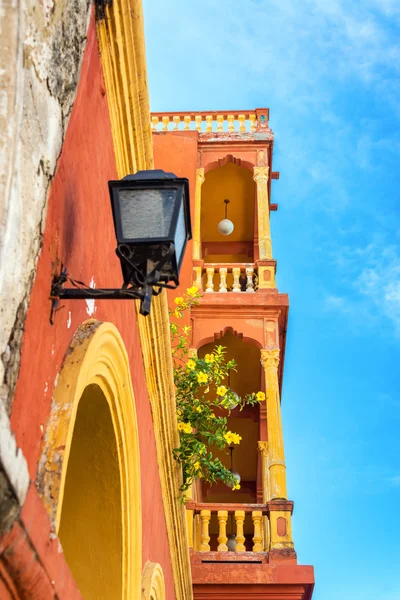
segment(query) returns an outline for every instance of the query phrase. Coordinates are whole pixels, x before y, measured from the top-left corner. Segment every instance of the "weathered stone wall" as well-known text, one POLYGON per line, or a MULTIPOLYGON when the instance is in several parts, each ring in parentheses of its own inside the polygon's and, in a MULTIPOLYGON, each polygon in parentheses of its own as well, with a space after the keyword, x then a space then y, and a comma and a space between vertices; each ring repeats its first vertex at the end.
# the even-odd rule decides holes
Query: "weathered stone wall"
POLYGON ((90 0, 0 0, 0 218, 0 397, 9 411, 19 369, 21 344, 26 312, 45 225, 48 188, 56 167, 75 97, 90 15, 90 0))

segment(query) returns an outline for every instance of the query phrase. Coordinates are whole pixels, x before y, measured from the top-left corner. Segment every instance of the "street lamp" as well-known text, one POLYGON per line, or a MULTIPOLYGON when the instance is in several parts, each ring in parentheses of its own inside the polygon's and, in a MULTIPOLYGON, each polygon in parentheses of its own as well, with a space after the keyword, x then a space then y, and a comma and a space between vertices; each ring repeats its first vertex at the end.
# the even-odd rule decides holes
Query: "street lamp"
POLYGON ((122 289, 93 289, 69 277, 65 269, 53 281, 51 292, 53 303, 61 299, 124 299, 135 298, 141 300, 140 313, 145 316, 149 314, 152 295, 159 295, 162 288, 175 289, 179 284, 179 275, 187 242, 191 239, 191 228, 188 180, 160 170, 140 171, 134 175, 129 175, 118 181, 109 181, 109 188, 117 245, 116 252, 120 260, 123 280, 122 289), (75 288, 63 288, 65 281, 70 281, 75 288))

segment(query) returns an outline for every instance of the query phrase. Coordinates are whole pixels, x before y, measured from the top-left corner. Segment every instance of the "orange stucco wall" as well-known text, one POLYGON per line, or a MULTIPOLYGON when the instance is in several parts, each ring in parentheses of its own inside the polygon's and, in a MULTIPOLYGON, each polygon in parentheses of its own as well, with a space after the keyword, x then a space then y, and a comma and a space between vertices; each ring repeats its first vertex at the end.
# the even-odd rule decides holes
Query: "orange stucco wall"
MULTIPOLYGON (((155 168, 174 173, 177 177, 186 177, 189 181, 192 229, 193 227, 195 197, 196 179, 197 149, 198 147, 198 133, 194 131, 181 132, 153 134, 153 143, 155 168)), ((184 291, 193 284, 192 267, 192 242, 190 241, 186 249, 185 256, 180 275, 180 286, 178 291, 169 293, 170 305, 173 306, 172 299, 184 291)))
MULTIPOLYGON (((90 26, 78 92, 55 177, 51 185, 43 244, 25 326, 20 374, 12 408, 11 421, 17 442, 27 459, 31 479, 35 480, 55 385, 65 355, 74 333, 82 322, 89 318, 85 301, 63 301, 61 310, 56 314, 53 326, 49 321, 50 307, 49 294, 52 275, 62 262, 74 278, 88 283, 93 279, 98 287, 119 287, 122 281, 119 262, 115 254, 115 237, 107 181, 117 178, 107 103, 93 19, 90 26)), ((175 598, 157 460, 151 411, 146 386, 134 304, 130 301, 96 301, 93 318, 114 323, 121 334, 129 356, 139 429, 142 495, 143 539, 143 564, 148 560, 161 563, 164 572, 167 599, 175 598)))

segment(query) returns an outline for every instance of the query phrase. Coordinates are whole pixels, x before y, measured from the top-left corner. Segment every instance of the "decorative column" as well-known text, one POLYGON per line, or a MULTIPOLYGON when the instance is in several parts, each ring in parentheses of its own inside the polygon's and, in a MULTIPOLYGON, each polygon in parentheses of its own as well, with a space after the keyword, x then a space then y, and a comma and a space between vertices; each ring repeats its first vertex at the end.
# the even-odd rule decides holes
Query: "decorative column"
MULTIPOLYGON (((270 499, 269 471, 268 456, 268 441, 258 441, 258 447, 261 454, 262 483, 263 495, 262 500, 265 505, 270 499)), ((264 547, 265 551, 268 551, 270 547, 270 533, 269 520, 267 516, 263 517, 264 541, 264 547)))
POLYGON ((284 449, 278 379, 279 349, 261 349, 261 362, 265 372, 266 390, 267 425, 268 435, 269 469, 270 499, 279 498, 287 498, 286 483, 286 469, 284 459, 284 449))
POLYGON ((279 349, 261 349, 261 362, 265 372, 268 443, 268 463, 269 485, 268 493, 271 497, 267 503, 270 527, 270 551, 290 550, 294 552, 293 547, 291 524, 291 516, 293 509, 293 502, 287 501, 286 478, 286 468, 284 458, 284 450, 278 379, 279 349))
POLYGON ((204 172, 204 168, 198 168, 196 172, 196 178, 195 201, 194 211, 193 234, 193 260, 200 260, 201 256, 201 235, 200 231, 201 215, 201 188, 205 178, 204 172))
POLYGON ((272 259, 272 245, 270 227, 270 217, 268 191, 269 166, 259 166, 254 168, 253 180, 256 182, 257 190, 258 231, 259 249, 259 260, 272 259))

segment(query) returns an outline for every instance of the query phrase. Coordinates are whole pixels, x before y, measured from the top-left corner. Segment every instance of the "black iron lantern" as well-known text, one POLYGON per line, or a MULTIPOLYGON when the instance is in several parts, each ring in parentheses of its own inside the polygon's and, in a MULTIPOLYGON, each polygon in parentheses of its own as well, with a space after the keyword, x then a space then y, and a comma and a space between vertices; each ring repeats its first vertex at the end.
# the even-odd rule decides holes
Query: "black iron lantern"
POLYGON ((116 251, 121 263, 123 282, 122 288, 118 290, 92 289, 70 278, 64 269, 58 278, 54 279, 51 292, 52 299, 66 298, 70 299, 85 298, 119 299, 136 298, 141 299, 141 313, 145 316, 149 314, 152 295, 158 295, 163 287, 175 289, 179 284, 179 275, 187 243, 191 237, 191 228, 188 180, 160 170, 140 171, 134 175, 130 175, 118 181, 109 181, 109 187, 117 245, 116 251), (68 279, 75 288, 64 289, 63 285, 68 279), (155 292, 154 286, 159 287, 155 292))
POLYGON ((110 181, 109 185, 116 237, 118 245, 117 252, 121 260, 124 284, 143 284, 142 277, 157 272, 157 283, 161 282, 167 284, 170 280, 177 285, 186 245, 191 236, 188 180, 160 170, 142 171, 126 177, 119 181, 110 181))

